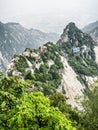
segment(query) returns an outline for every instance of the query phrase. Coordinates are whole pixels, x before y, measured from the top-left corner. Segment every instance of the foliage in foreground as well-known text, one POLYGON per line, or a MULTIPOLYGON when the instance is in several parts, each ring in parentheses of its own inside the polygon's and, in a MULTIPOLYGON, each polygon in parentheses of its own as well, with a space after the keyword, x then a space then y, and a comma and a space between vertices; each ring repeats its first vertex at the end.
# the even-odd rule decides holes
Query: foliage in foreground
POLYGON ((75 127, 73 127, 71 122, 59 109, 52 106, 50 106, 50 102, 49 98, 44 96, 43 93, 39 92, 27 92, 25 91, 27 86, 29 86, 27 82, 25 81, 23 81, 17 77, 5 77, 0 79, 0 124, 1 130, 61 130, 75 130, 75 127))
POLYGON ((50 103, 48 98, 44 97, 44 95, 40 92, 32 92, 34 93, 29 93, 24 95, 20 100, 21 104, 17 106, 16 107, 13 111, 11 111, 10 115, 10 119, 8 121, 8 125, 10 129, 14 128, 16 130, 16 129, 35 130, 67 130, 75 130, 74 126, 73 128, 70 121, 66 118, 64 114, 63 114, 56 108, 50 106, 50 103))
POLYGON ((91 86, 90 89, 88 89, 86 93, 88 94, 84 97, 85 99, 82 103, 84 110, 82 114, 80 115, 82 115, 82 119, 81 122, 83 125, 85 129, 86 130, 97 130, 98 128, 98 81, 94 83, 95 84, 91 86))
POLYGON ((66 97, 59 93, 56 93, 52 95, 48 96, 44 96, 43 93, 39 92, 31 92, 26 90, 32 85, 30 81, 27 81, 19 79, 19 77, 5 77, 1 72, 0 74, 0 129, 3 130, 76 130, 74 129, 81 130, 97 130, 98 128, 98 82, 95 83, 91 88, 86 91, 86 94, 84 100, 82 104, 84 109, 82 112, 77 111, 71 107, 71 106, 66 103, 67 99, 66 97))

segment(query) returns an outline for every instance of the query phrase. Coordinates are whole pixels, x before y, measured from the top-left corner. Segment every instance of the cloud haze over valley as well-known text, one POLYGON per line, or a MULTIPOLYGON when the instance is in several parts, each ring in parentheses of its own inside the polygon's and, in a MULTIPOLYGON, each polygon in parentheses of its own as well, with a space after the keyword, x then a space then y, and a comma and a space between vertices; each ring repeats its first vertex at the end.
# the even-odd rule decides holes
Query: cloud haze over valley
POLYGON ((36 28, 46 32, 54 32, 61 33, 63 28, 71 21, 75 22, 80 28, 82 28, 89 23, 96 21, 98 18, 97 11, 98 13, 98 1, 96 0, 35 0, 0 0, 0 21, 5 22, 17 22, 21 24, 26 27, 31 28, 36 28))

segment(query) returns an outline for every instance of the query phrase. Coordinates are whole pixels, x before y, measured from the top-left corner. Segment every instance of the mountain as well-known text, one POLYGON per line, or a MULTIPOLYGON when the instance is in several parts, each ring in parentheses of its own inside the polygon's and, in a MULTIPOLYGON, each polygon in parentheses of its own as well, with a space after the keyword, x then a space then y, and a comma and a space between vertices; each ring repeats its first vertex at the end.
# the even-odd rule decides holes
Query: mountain
POLYGON ((90 32, 97 27, 98 27, 98 21, 91 23, 85 26, 83 29, 84 32, 88 32, 89 33, 90 32))
POLYGON ((98 21, 95 22, 90 24, 84 27, 83 31, 89 34, 94 40, 98 45, 98 21))
POLYGON ((95 60, 96 60, 95 51, 94 52, 95 43, 91 37, 87 34, 82 32, 81 30, 76 27, 75 23, 69 23, 64 30, 59 41, 55 44, 49 42, 45 44, 38 49, 31 49, 27 48, 22 54, 23 55, 15 55, 13 59, 11 61, 8 66, 7 72, 9 76, 15 75, 19 75, 20 77, 25 79, 29 79, 33 81, 34 85, 30 90, 32 91, 37 90, 43 91, 45 94, 49 94, 54 93, 57 91, 59 91, 66 95, 68 97, 68 101, 72 106, 77 107, 80 109, 75 100, 76 96, 82 95, 84 91, 86 94, 86 89, 88 88, 89 84, 93 83, 96 78, 98 75, 98 66, 95 60))
POLYGON ((98 45, 98 26, 89 32, 90 35, 94 40, 98 45))
POLYGON ((15 54, 21 54, 25 49, 26 48, 37 48, 45 43, 45 42, 50 41, 56 42, 59 38, 59 35, 55 33, 46 33, 42 32, 39 30, 34 29, 30 29, 30 30, 23 27, 18 23, 9 23, 3 24, 5 23, 0 22, 0 70, 1 70, 5 71, 9 60, 11 60, 12 56, 15 54))

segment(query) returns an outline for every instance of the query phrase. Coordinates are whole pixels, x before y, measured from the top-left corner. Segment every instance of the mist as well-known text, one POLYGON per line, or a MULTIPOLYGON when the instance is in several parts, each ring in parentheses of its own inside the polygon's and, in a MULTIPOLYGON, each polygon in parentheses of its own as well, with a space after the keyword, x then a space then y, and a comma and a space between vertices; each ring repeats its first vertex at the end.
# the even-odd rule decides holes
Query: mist
POLYGON ((5 22, 17 22, 28 28, 36 28, 41 30, 45 32, 54 32, 61 33, 63 28, 70 22, 75 22, 79 28, 83 28, 86 25, 90 23, 98 20, 98 14, 97 16, 98 8, 98 1, 96 0, 56 0, 16 0, 0 0, 0 21, 5 22))

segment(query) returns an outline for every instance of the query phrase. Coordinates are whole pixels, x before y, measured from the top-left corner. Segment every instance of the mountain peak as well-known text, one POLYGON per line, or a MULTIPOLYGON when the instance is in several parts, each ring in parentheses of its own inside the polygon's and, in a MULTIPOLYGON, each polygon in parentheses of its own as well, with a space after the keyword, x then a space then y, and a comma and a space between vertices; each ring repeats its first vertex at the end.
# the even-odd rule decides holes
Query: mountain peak
POLYGON ((65 48, 65 50, 68 54, 72 56, 72 53, 76 52, 76 51, 80 53, 84 52, 83 53, 84 58, 85 57, 85 53, 87 53, 87 54, 86 58, 95 60, 95 54, 93 49, 95 44, 95 43, 91 37, 87 34, 82 32, 81 30, 77 28, 75 24, 71 22, 71 23, 68 24, 64 30, 61 36, 61 39, 57 42, 60 46, 61 47, 62 45, 63 51, 65 48), (88 54, 86 51, 90 50, 88 54))
POLYGON ((67 28, 75 27, 76 26, 74 22, 70 22, 66 27, 67 28))
POLYGON ((76 25, 74 24, 76 23, 70 22, 66 27, 63 32, 61 36, 61 41, 64 42, 68 42, 70 40, 77 39, 77 35, 80 34, 82 34, 82 31, 78 29, 76 25))
POLYGON ((70 31, 74 33, 75 32, 79 30, 77 26, 76 26, 74 22, 70 22, 66 27, 64 30, 65 33, 66 31, 69 32, 70 32, 70 31))

